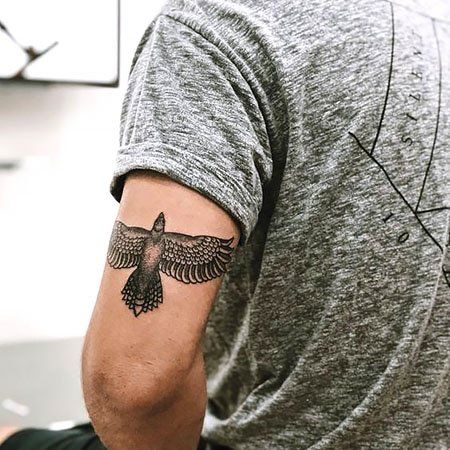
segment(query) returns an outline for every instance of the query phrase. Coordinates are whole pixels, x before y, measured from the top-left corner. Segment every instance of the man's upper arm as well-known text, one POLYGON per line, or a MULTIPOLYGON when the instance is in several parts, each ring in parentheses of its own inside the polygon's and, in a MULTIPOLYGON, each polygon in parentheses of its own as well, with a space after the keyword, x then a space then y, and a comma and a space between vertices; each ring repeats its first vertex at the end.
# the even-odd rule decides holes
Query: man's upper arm
POLYGON ((116 223, 112 235, 100 290, 86 340, 85 361, 88 372, 103 376, 103 382, 125 385, 135 381, 126 379, 126 373, 134 376, 140 372, 149 383, 160 383, 159 377, 170 376, 176 384, 177 373, 181 378, 187 373, 199 354, 204 327, 223 275, 231 261, 233 250, 239 240, 239 230, 234 220, 219 206, 199 193, 160 174, 146 171, 131 173, 126 181, 116 223))
POLYGON ((83 357, 83 383, 88 409, 97 432, 110 448, 194 448, 198 440, 206 404, 206 384, 201 347, 202 334, 223 274, 231 262, 234 247, 245 245, 257 224, 263 201, 264 185, 271 180, 273 167, 271 141, 261 102, 231 52, 211 34, 206 37, 189 17, 166 11, 151 22, 136 51, 123 104, 120 126, 120 144, 110 191, 121 204, 114 227, 99 295, 85 342, 83 357))
MULTIPOLYGON (((84 350, 84 378, 100 390, 110 389, 109 396, 119 395, 133 405, 159 395, 159 400, 169 397, 190 373, 192 381, 202 377, 200 344, 207 318, 234 247, 245 245, 257 223, 263 202, 263 185, 272 178, 272 155, 265 121, 254 93, 239 69, 217 45, 177 19, 162 14, 152 24, 139 46, 130 76, 121 116, 120 144, 110 192, 121 203, 108 254, 108 260, 84 350), (151 232, 164 225, 165 235, 151 232)), ((204 376, 193 389, 199 390, 205 383, 204 376)))

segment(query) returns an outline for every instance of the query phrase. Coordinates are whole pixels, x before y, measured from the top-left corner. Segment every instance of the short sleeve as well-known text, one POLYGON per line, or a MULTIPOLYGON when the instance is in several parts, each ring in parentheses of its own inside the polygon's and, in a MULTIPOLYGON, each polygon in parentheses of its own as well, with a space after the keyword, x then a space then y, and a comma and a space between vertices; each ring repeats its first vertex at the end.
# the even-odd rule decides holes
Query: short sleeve
POLYGON ((239 245, 245 244, 256 224, 263 200, 263 186, 270 180, 272 173, 272 163, 271 152, 264 119, 252 90, 237 67, 214 43, 188 26, 166 15, 159 15, 147 30, 137 48, 129 75, 127 89, 123 100, 120 124, 120 142, 114 174, 110 189, 113 196, 120 202, 125 176, 129 171, 137 169, 149 169, 162 173, 179 182, 198 191, 217 203, 233 217, 240 226, 241 236, 239 245))

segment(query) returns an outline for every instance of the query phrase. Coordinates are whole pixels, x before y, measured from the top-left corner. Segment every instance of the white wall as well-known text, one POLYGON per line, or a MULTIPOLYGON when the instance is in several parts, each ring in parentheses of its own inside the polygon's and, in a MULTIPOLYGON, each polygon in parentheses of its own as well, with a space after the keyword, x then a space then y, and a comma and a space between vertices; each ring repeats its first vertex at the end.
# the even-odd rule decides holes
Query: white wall
POLYGON ((165 0, 125 0, 121 6, 121 77, 119 88, 106 88, 57 84, 47 85, 0 83, 0 161, 17 160, 20 166, 14 171, 0 171, 0 342, 84 335, 95 300, 102 271, 110 232, 118 206, 108 190, 119 139, 119 123, 121 106, 133 53, 146 27, 161 7, 165 0))

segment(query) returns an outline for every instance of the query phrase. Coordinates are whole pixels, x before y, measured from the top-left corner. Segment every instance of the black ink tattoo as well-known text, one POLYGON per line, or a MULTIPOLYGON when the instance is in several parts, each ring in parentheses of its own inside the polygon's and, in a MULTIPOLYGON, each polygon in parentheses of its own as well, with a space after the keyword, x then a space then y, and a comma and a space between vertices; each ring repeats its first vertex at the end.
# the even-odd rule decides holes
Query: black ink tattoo
POLYGON ((130 227, 119 221, 115 222, 109 246, 107 258, 109 265, 116 269, 136 267, 129 277, 122 291, 123 300, 136 317, 143 312, 145 313, 158 307, 163 301, 163 294, 159 271, 187 284, 205 282, 220 276, 226 272, 228 264, 231 260, 233 249, 230 245, 234 238, 226 239, 206 235, 194 236, 164 231, 165 223, 164 213, 160 212, 151 230, 138 227, 130 227))

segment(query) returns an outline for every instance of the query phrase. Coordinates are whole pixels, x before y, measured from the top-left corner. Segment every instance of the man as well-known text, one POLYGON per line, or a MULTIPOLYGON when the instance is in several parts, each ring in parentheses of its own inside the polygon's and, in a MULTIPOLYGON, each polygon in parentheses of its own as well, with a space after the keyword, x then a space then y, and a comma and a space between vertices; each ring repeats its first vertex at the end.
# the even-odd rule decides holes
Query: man
MULTIPOLYGON (((427 9, 416 1, 356 0, 352 2, 316 0, 307 1, 237 0, 232 2, 172 0, 151 23, 137 48, 123 105, 118 162, 111 189, 121 206, 113 229, 104 276, 83 351, 83 380, 86 402, 95 430, 107 449, 195 449, 199 445, 214 449, 403 449, 448 448, 450 424, 449 380, 450 304, 449 212, 450 208, 450 9, 446 0, 436 1, 427 9)), ((100 448, 93 431, 77 429, 52 435, 55 448, 100 448)), ((50 448, 27 444, 46 431, 23 430, 7 440, 4 449, 50 448)))

